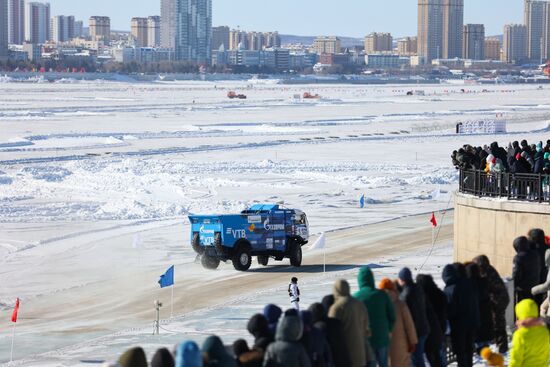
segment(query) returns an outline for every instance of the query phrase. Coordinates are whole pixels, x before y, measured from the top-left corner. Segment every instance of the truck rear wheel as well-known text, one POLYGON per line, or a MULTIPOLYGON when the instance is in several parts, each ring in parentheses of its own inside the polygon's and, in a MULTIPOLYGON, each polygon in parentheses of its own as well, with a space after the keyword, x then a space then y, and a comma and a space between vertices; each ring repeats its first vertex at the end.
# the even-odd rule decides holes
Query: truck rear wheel
POLYGON ((220 263, 220 260, 216 257, 209 256, 204 254, 201 258, 201 265, 206 269, 213 270, 217 269, 220 263))
POLYGON ((200 254, 204 253, 204 249, 200 244, 200 236, 198 232, 197 232, 193 234, 192 243, 192 247, 194 251, 198 254, 200 254))
POLYGON ((260 255, 256 258, 258 259, 258 263, 263 266, 267 266, 269 261, 269 256, 260 255))
POLYGON ((289 257, 291 265, 295 267, 300 267, 302 262, 302 250, 300 244, 296 241, 292 241, 290 249, 290 252, 289 257))
POLYGON ((232 262, 235 269, 239 271, 245 271, 249 269, 251 265, 252 260, 249 247, 244 245, 237 246, 237 248, 232 259, 232 262))

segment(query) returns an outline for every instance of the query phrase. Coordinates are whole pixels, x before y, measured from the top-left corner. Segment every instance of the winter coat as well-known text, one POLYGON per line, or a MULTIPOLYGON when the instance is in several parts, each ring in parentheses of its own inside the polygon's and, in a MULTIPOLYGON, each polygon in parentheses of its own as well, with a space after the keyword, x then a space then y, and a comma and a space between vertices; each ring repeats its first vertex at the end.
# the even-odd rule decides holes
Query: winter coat
POLYGON ((196 343, 192 341, 183 342, 178 346, 176 356, 176 367, 203 367, 203 360, 201 352, 196 343))
POLYGON ((367 307, 369 318, 370 328, 372 335, 369 340, 373 349, 386 348, 390 346, 390 335, 393 329, 396 319, 393 303, 386 292, 376 289, 375 284, 374 277, 371 269, 367 267, 363 267, 359 272, 358 277, 359 291, 352 296, 362 302, 367 307))
POLYGON ((537 174, 541 174, 543 172, 544 164, 544 153, 542 150, 536 152, 534 158, 534 168, 533 173, 537 174))
POLYGON ((367 364, 366 345, 371 334, 369 327, 369 321, 368 312, 364 304, 355 298, 351 297, 349 284, 344 280, 337 280, 333 289, 335 302, 329 310, 329 316, 338 319, 342 322, 345 343, 348 347, 349 353, 351 360, 350 367, 363 367, 367 364))
POLYGON ((299 316, 284 316, 279 322, 277 328, 275 342, 269 345, 264 357, 263 367, 311 367, 310 360, 304 347, 300 342, 303 332, 303 326, 299 316))
POLYGON ((330 347, 333 361, 335 367, 346 367, 350 365, 350 360, 348 348, 345 342, 345 338, 342 327, 342 322, 336 318, 327 318, 327 311, 323 304, 312 304, 309 309, 312 313, 314 325, 317 329, 321 330, 324 334, 330 347))
POLYGON ((202 347, 202 351, 205 356, 206 354, 207 362, 204 367, 237 367, 236 362, 232 356, 230 356, 222 342, 220 338, 216 336, 209 336, 204 342, 202 347))
POLYGON ((426 336, 430 333, 430 328, 426 310, 426 302, 424 292, 418 285, 413 283, 411 278, 404 286, 400 296, 400 299, 406 303, 412 315, 417 333, 418 338, 426 336))
POLYGON ((270 332, 271 335, 274 339, 275 335, 278 321, 280 318, 282 314, 282 309, 277 306, 273 304, 269 304, 264 307, 263 313, 266 318, 268 321, 268 325, 270 332))
POLYGON ((508 169, 507 164, 506 166, 507 158, 507 153, 505 149, 501 147, 499 147, 497 142, 493 142, 490 147, 491 154, 496 157, 496 158, 501 160, 505 166, 506 169, 508 169))
POLYGON ((301 341, 309 356, 312 367, 331 367, 333 366, 331 350, 324 333, 320 330, 314 327, 312 315, 310 311, 301 311, 300 316, 303 322, 304 332, 301 341))
MULTIPOLYGON (((545 282, 536 286, 532 288, 532 294, 535 295, 541 294, 546 292, 547 293, 547 297, 550 297, 550 271, 547 276, 547 278, 545 282)), ((546 266, 550 268, 550 249, 546 251, 545 258, 546 266)), ((550 316, 549 314, 545 314, 547 315, 542 315, 545 316, 550 316)))
POLYGON ((400 300, 397 291, 393 290, 386 290, 393 304, 396 316, 396 320, 394 326, 391 337, 390 349, 389 353, 390 357, 390 363, 392 367, 409 367, 411 362, 411 357, 410 350, 418 343, 417 334, 411 314, 406 303, 400 300))
POLYGON ((513 159, 510 163, 510 172, 514 174, 518 174, 531 173, 531 166, 522 156, 518 161, 514 156, 513 159))
POLYGON ((489 259, 484 254, 473 259, 473 262, 480 266, 481 276, 487 278, 489 299, 494 312, 504 312, 511 301, 505 284, 501 277, 495 268, 490 265, 489 259))
POLYGON ((515 305, 516 313, 518 320, 517 324, 518 328, 513 335, 509 367, 548 367, 550 360, 550 334, 548 329, 542 320, 538 319, 538 310, 537 305, 532 299, 526 299, 515 305))
POLYGON ((254 343, 253 348, 259 348, 265 351, 268 345, 274 341, 269 330, 268 321, 263 314, 254 314, 250 319, 247 325, 247 329, 250 334, 254 336, 254 343))
POLYGON ((148 365, 146 356, 144 350, 140 347, 136 347, 131 349, 130 349, 123 353, 120 357, 118 362, 121 367, 147 367, 148 365))
POLYGON ((475 288, 478 301, 480 324, 479 328, 477 330, 475 341, 478 342, 485 342, 493 340, 494 336, 494 328, 492 314, 492 309, 490 301, 488 281, 486 277, 481 277, 479 267, 476 263, 471 263, 466 266, 469 278, 475 288))
POLYGON ((430 326, 430 333, 426 341, 426 349, 433 350, 440 349, 444 339, 447 323, 447 304, 444 292, 439 289, 430 275, 419 274, 417 277, 417 284, 423 289, 426 299, 426 308, 430 326))
POLYGON ((422 288, 427 299, 431 305, 437 320, 442 333, 445 334, 447 327, 447 302, 445 293, 436 285, 431 275, 419 274, 416 279, 418 285, 422 288))
POLYGON ((517 253, 513 260, 513 278, 516 291, 530 292, 532 288, 540 283, 540 262, 538 253, 530 248, 530 243, 526 237, 517 237, 513 245, 517 253))
POLYGON ((457 269, 454 265, 446 265, 443 271, 442 277, 446 285, 444 290, 447 300, 447 308, 449 323, 452 331, 459 333, 474 332, 479 326, 480 321, 478 301, 476 291, 471 282, 460 275, 457 269))

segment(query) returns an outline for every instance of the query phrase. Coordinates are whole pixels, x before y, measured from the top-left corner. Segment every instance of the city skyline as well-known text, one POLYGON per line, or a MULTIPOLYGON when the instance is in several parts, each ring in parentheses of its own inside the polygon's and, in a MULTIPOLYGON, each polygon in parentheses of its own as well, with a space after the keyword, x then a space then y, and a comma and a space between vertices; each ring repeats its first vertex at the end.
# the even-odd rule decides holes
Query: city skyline
MULTIPOLYGON (((241 29, 262 31, 277 30, 283 34, 289 34, 309 36, 322 35, 335 35, 361 38, 373 32, 388 32, 397 37, 416 35, 417 29, 417 0, 411 0, 392 0, 378 3, 370 2, 358 5, 356 0, 343 0, 339 2, 341 9, 341 17, 335 18, 335 8, 319 6, 317 1, 307 0, 298 3, 287 0, 278 1, 277 7, 270 7, 270 12, 265 12, 265 5, 252 0, 236 0, 229 2, 222 0, 213 0, 213 26, 227 25, 235 29, 239 25, 241 29), (392 12, 384 16, 379 16, 392 2, 400 6, 390 7, 392 12), (299 14, 307 14, 307 19, 316 19, 317 21, 302 22, 299 14), (295 16, 288 16, 288 12, 293 12, 295 16)), ((86 20, 93 15, 103 15, 111 17, 112 30, 130 31, 130 22, 132 17, 145 17, 153 15, 160 15, 160 1, 135 2, 128 0, 120 0, 115 3, 107 0, 97 0, 93 3, 79 2, 72 0, 50 0, 53 15, 75 15, 77 19, 86 20)), ((465 0, 465 8, 464 23, 475 23, 484 24, 487 36, 502 34, 505 23, 523 23, 523 0, 514 0, 502 7, 502 0, 465 0)))

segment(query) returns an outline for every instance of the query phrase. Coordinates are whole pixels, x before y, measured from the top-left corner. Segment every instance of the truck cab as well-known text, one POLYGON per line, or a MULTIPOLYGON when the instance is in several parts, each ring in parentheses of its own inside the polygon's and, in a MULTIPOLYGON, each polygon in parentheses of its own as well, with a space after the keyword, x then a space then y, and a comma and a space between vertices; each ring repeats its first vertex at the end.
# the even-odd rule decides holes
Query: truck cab
POLYGON ((214 269, 218 267, 220 261, 226 261, 231 260, 236 270, 247 271, 251 265, 252 257, 256 257, 261 265, 266 266, 271 258, 279 262, 288 257, 293 266, 300 266, 302 261, 302 252, 301 247, 309 241, 309 226, 306 214, 301 210, 283 208, 276 204, 255 204, 238 214, 222 215, 189 215, 191 226, 191 244, 195 252, 201 256, 201 263, 205 268, 214 269))

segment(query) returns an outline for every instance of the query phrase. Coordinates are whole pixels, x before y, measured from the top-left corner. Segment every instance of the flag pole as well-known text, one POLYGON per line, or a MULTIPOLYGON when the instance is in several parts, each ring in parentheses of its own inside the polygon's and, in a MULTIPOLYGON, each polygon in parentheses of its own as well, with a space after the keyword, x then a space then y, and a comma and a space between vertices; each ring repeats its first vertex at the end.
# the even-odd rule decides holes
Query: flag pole
POLYGON ((324 254, 324 258, 323 273, 326 274, 326 245, 325 248, 323 250, 324 254))
POLYGON ((171 311, 170 318, 174 317, 173 316, 173 311, 174 295, 174 289, 175 285, 173 284, 171 288, 171 311))
POLYGON ((14 361, 13 360, 13 356, 14 344, 15 333, 16 323, 13 323, 12 336, 11 350, 10 357, 10 362, 14 361))

